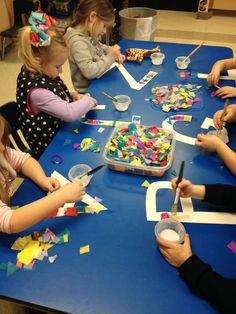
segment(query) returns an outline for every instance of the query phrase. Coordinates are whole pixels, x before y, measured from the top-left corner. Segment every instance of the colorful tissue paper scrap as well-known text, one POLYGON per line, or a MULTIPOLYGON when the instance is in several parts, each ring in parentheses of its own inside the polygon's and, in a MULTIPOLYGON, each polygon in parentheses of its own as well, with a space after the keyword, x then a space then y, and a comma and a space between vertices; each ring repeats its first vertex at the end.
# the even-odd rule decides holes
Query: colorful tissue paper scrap
POLYGON ((174 85, 158 86, 152 88, 152 89, 150 98, 154 104, 158 105, 164 112, 168 112, 172 110, 176 111, 182 109, 186 109, 192 107, 196 103, 201 101, 198 95, 199 91, 202 86, 194 84, 172 84, 174 85))

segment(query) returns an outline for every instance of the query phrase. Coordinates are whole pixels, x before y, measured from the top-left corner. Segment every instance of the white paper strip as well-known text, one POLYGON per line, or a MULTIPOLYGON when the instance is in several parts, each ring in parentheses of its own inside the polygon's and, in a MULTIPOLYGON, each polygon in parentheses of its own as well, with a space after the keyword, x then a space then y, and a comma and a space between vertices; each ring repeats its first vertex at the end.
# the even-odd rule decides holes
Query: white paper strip
MULTIPOLYGON (((236 225, 236 213, 218 212, 208 212, 194 211, 193 205, 191 199, 192 198, 180 198, 182 208, 182 212, 177 212, 177 216, 178 220, 182 222, 197 223, 222 224, 229 224, 236 225)), ((146 194, 146 217, 147 221, 161 221, 161 211, 157 212, 157 203, 156 194, 159 189, 171 189, 171 182, 167 181, 159 181, 151 184, 148 188, 146 194)))
MULTIPOLYGON (((236 80, 236 75, 230 75, 226 76, 220 76, 219 79, 226 80, 236 80)), ((207 78, 208 74, 201 73, 197 73, 197 77, 200 78, 207 78)))

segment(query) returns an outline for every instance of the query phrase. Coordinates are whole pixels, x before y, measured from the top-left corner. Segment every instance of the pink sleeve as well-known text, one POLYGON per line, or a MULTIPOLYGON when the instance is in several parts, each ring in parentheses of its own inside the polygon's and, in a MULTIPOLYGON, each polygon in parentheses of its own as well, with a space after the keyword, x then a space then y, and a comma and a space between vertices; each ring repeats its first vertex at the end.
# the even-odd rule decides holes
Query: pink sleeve
POLYGON ((40 112, 44 112, 60 119, 68 122, 70 121, 74 121, 79 118, 85 114, 91 109, 93 108, 94 104, 89 96, 85 96, 81 99, 73 102, 68 102, 63 100, 52 92, 48 90, 41 88, 34 88, 30 94, 30 103, 31 109, 33 114, 36 115, 40 112))
POLYGON ((21 171, 22 166, 27 158, 30 157, 30 154, 10 148, 7 149, 9 149, 10 161, 12 168, 16 170, 17 172, 21 171))
POLYGON ((4 203, 1 200, 0 203, 0 232, 9 233, 11 233, 10 228, 10 224, 11 218, 13 214, 14 211, 4 203))

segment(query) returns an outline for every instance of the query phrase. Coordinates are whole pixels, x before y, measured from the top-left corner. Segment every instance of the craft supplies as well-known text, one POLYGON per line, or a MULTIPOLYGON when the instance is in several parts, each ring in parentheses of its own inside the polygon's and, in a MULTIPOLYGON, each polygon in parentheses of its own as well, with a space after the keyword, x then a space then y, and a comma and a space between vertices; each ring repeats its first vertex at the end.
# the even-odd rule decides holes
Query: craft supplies
POLYGON ((88 165, 86 164, 78 164, 76 165, 75 165, 70 169, 68 173, 68 177, 71 182, 76 182, 80 180, 83 182, 84 186, 87 186, 89 183, 93 175, 92 174, 88 176, 85 175, 86 174, 93 169, 88 165), (84 174, 85 176, 83 177, 84 174))
POLYGON ((190 64, 191 60, 190 58, 185 59, 187 58, 184 56, 180 56, 175 59, 175 60, 177 68, 183 70, 183 69, 187 69, 189 64, 190 64))
POLYGON ((169 112, 171 109, 176 111, 180 109, 186 109, 193 106, 195 103, 200 102, 200 98, 198 96, 199 89, 203 86, 192 84, 174 84, 170 86, 166 85, 167 86, 157 86, 152 88, 150 97, 151 101, 161 107, 164 112, 169 112))
POLYGON ((165 218, 167 219, 160 220, 155 226, 154 232, 156 237, 160 237, 165 240, 178 243, 183 243, 186 232, 186 231, 183 224, 180 222, 174 219, 170 218, 165 218))
POLYGON ((183 61, 184 64, 193 54, 194 54, 199 50, 204 43, 204 41, 202 41, 198 46, 189 53, 183 61))
POLYGON ((134 123, 118 125, 113 131, 107 143, 103 154, 103 158, 110 168, 117 171, 125 172, 129 172, 142 175, 158 176, 162 176, 166 170, 168 170, 172 164, 175 145, 175 139, 174 132, 155 126, 140 126, 134 123))
POLYGON ((151 54, 156 52, 160 52, 160 48, 158 45, 157 47, 151 50, 135 48, 130 48, 126 49, 126 60, 129 61, 134 61, 140 64, 141 64, 144 58, 145 57, 151 55, 151 54))
POLYGON ((175 216, 177 212, 178 201, 179 201, 180 190, 179 186, 178 186, 181 181, 182 181, 184 168, 185 163, 183 160, 180 167, 180 170, 177 181, 176 182, 176 188, 174 200, 171 210, 172 215, 174 215, 175 216))
POLYGON ((105 92, 102 92, 102 94, 113 101, 113 102, 117 102, 117 99, 114 97, 110 95, 105 92))
POLYGON ((150 55, 150 56, 152 63, 152 64, 156 65, 160 65, 162 64, 165 57, 164 53, 158 52, 160 53, 154 53, 150 55))
POLYGON ((80 176, 80 179, 82 179, 86 176, 90 176, 92 175, 103 168, 104 166, 105 168, 105 164, 101 164, 103 165, 100 165, 85 173, 80 176))
POLYGON ((125 95, 118 95, 114 97, 116 99, 112 101, 114 102, 113 103, 117 111, 126 111, 128 109, 131 102, 131 98, 129 96, 125 95))

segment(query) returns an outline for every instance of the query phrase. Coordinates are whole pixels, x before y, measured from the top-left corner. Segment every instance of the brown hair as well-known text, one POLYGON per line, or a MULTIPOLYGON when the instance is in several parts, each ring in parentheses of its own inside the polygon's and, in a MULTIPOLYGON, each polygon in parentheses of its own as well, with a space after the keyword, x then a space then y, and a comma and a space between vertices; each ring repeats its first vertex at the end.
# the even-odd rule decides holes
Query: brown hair
POLYGON ((46 33, 51 37, 51 42, 49 46, 37 47, 31 45, 30 37, 31 27, 29 26, 25 26, 19 30, 18 35, 18 56, 22 61, 24 66, 29 72, 42 75, 41 64, 41 59, 46 60, 53 60, 55 54, 58 54, 58 48, 68 48, 62 34, 55 30, 50 30, 46 33))
MULTIPOLYGON (((4 178, 5 182, 5 184, 4 186, 1 182, 0 185, 0 197, 1 201, 9 205, 10 199, 8 192, 10 186, 6 172, 2 170, 0 165, 0 173, 4 178)), ((0 129, 3 129, 2 139, 1 137, 0 141, 1 141, 3 146, 5 147, 9 147, 10 146, 9 135, 9 126, 7 122, 1 114, 0 117, 0 129)), ((9 158, 8 151, 5 149, 3 152, 3 154, 6 160, 9 162, 9 158)))
MULTIPOLYGON (((115 19, 115 15, 114 10, 109 0, 81 0, 76 10, 76 12, 74 20, 70 26, 74 27, 78 25, 84 25, 86 29, 87 28, 88 20, 91 12, 96 12, 98 19, 105 22, 111 27, 113 26, 115 19)), ((96 22, 93 26, 93 30, 95 28, 96 28, 96 22)), ((89 34, 92 36, 93 34, 89 34)))

